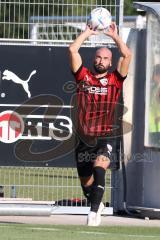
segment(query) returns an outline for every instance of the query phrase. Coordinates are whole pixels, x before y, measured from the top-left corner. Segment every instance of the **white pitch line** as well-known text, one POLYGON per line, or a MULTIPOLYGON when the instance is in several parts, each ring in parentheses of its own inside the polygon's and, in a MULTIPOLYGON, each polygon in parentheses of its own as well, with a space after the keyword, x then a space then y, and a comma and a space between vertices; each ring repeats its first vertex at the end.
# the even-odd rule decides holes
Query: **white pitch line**
MULTIPOLYGON (((61 229, 57 228, 47 228, 33 227, 24 227, 24 229, 31 230, 37 230, 52 231, 61 231, 61 229)), ((14 227, 15 229, 15 226, 3 225, 3 222, 1 226, 0 224, 0 228, 7 228, 14 227)), ((23 226, 21 225, 17 226, 19 227, 23 226)))
POLYGON ((42 228, 36 227, 38 228, 34 227, 35 228, 31 227, 26 228, 29 229, 34 230, 38 230, 51 231, 61 231, 63 229, 53 228, 42 228))
MULTIPOLYGON (((111 238, 111 236, 115 236, 117 235, 119 237, 132 237, 153 238, 157 238, 158 236, 159 235, 154 236, 156 235, 143 235, 127 234, 113 233, 109 232, 105 233, 106 232, 101 232, 85 231, 80 231, 76 230, 78 231, 74 231, 76 233, 84 234, 97 235, 109 235, 111 238)), ((58 232, 62 231, 62 229, 56 228, 48 228, 32 227, 24 227, 24 229, 30 230, 34 230, 49 231, 60 231, 58 232)), ((4 225, 0 225, 0 228, 2 228, 6 227, 7 228, 12 226, 4 225)), ((71 231, 72 231, 73 233, 73 231, 74 230, 68 230, 71 231)))
MULTIPOLYGON (((159 236, 157 235, 158 236, 150 235, 143 235, 127 234, 111 233, 107 232, 107 233, 100 232, 86 231, 74 231, 76 233, 84 234, 99 235, 108 235, 112 236, 110 235, 116 236, 116 235, 120 237, 120 236, 129 237, 138 237, 147 238, 145 237, 150 238, 156 238, 159 236)), ((54 228, 38 228, 40 227, 36 228, 36 227, 34 228, 29 228, 27 229, 37 230, 52 231, 62 231, 62 229, 54 228)), ((73 232, 73 230, 71 231, 73 232)))
POLYGON ((115 237, 115 235, 119 236, 130 237, 141 237, 145 238, 143 237, 154 238, 159 236, 157 235, 158 236, 150 235, 140 235, 130 234, 126 234, 112 233, 107 232, 109 233, 97 232, 85 231, 87 232, 83 231, 79 231, 80 233, 87 234, 102 235, 114 235, 115 237))

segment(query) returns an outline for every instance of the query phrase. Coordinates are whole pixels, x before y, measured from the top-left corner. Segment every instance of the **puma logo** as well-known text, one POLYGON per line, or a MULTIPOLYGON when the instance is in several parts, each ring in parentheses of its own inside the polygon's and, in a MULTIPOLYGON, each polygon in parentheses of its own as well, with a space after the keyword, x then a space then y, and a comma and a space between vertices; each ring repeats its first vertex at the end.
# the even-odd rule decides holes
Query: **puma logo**
POLYGON ((28 84, 32 76, 32 75, 36 74, 36 70, 33 70, 30 74, 27 80, 23 80, 19 78, 16 74, 8 70, 5 70, 3 73, 2 81, 3 80, 7 80, 11 81, 10 80, 17 84, 21 84, 28 96, 29 99, 31 96, 31 94, 29 90, 29 86, 28 84))

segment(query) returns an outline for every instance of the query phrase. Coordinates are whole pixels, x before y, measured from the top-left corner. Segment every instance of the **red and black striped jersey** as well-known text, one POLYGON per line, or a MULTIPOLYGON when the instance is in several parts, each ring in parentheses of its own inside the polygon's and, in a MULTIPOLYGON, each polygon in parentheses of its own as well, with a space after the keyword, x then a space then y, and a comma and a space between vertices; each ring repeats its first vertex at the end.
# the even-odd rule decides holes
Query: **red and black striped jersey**
POLYGON ((78 120, 80 125, 80 129, 83 130, 83 134, 93 136, 104 136, 112 132, 114 121, 114 115, 116 103, 117 103, 121 93, 124 77, 122 77, 116 69, 114 72, 108 74, 102 78, 98 79, 95 77, 93 73, 83 66, 82 65, 78 71, 75 74, 77 85, 77 93, 78 115, 78 120))

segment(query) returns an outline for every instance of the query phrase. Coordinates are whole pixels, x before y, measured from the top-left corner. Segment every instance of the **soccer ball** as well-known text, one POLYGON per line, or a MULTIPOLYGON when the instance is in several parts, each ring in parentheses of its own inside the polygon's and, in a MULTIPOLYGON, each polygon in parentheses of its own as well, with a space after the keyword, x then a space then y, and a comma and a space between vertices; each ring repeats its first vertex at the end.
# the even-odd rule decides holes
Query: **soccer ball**
POLYGON ((95 31, 97 30, 101 31, 103 30, 107 30, 111 24, 112 17, 110 12, 106 9, 102 7, 98 7, 100 8, 96 8, 91 11, 87 24, 95 31))

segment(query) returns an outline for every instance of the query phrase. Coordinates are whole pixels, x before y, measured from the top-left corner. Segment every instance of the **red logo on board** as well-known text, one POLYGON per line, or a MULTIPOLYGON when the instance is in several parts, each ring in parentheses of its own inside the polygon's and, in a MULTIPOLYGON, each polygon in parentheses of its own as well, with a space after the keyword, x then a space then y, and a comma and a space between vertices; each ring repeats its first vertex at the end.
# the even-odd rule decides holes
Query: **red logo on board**
POLYGON ((24 125, 22 117, 18 114, 12 111, 4 111, 0 113, 0 141, 6 143, 11 143, 15 142, 22 136, 24 129, 24 125))

